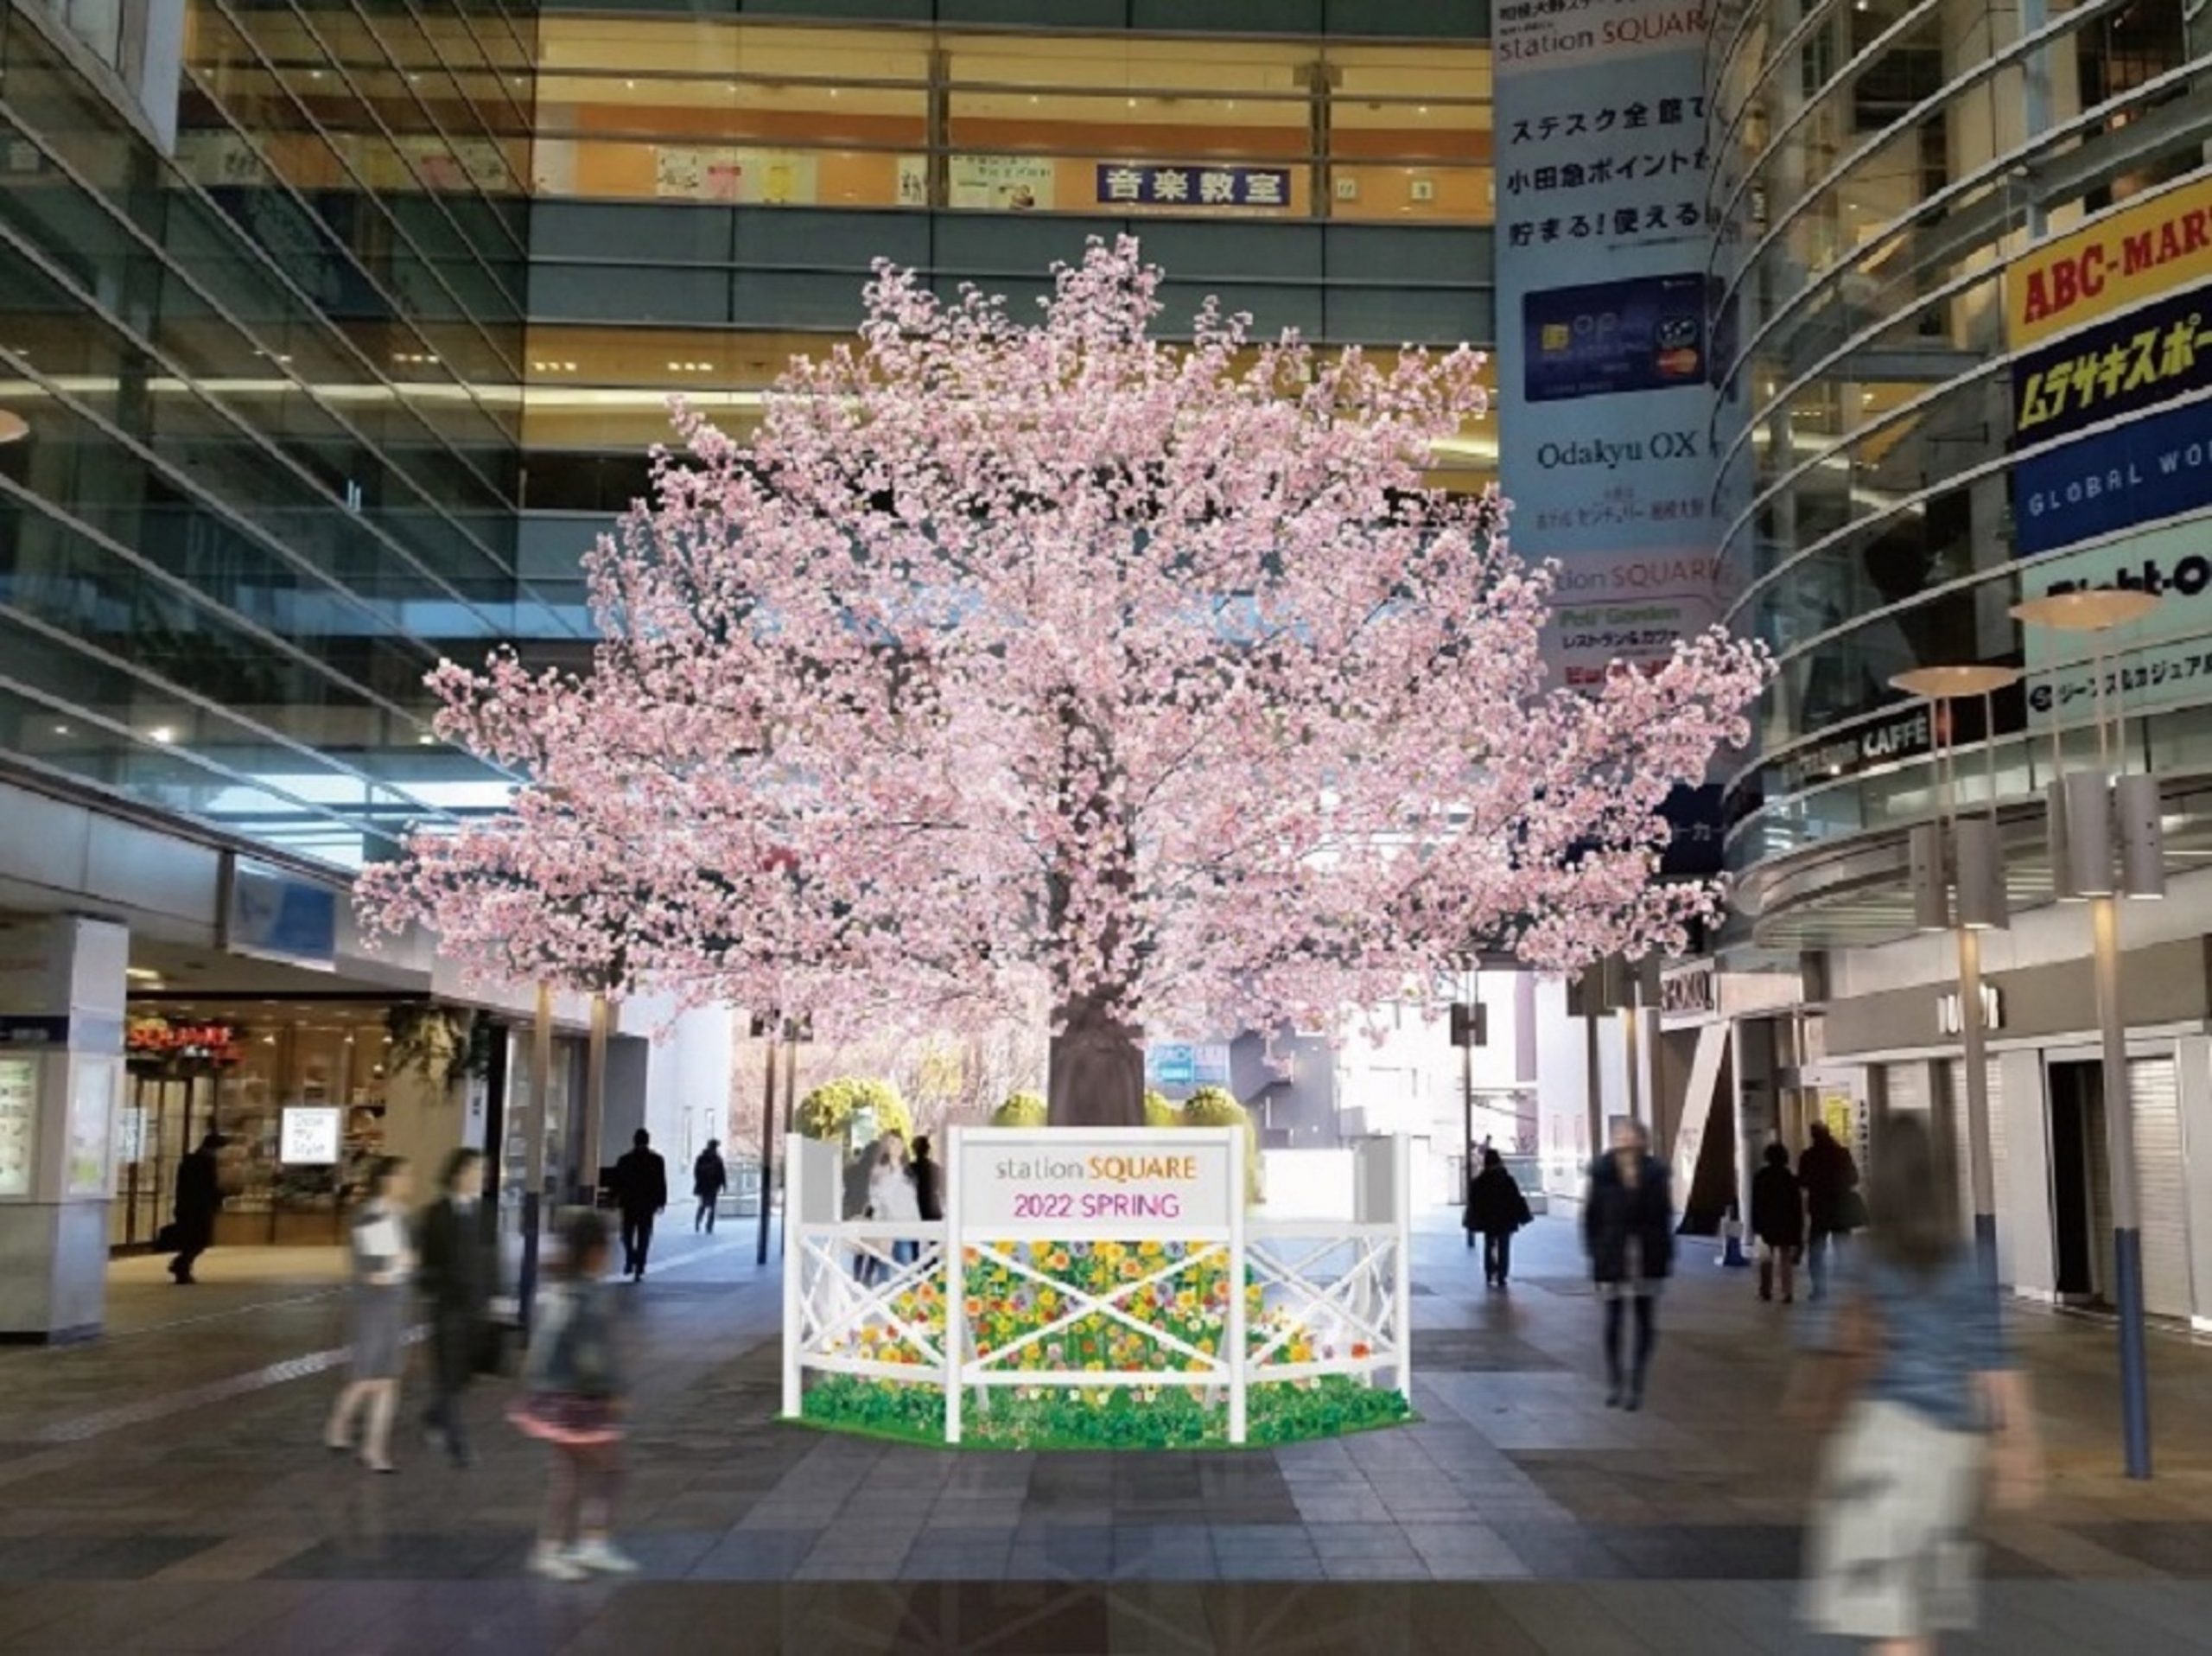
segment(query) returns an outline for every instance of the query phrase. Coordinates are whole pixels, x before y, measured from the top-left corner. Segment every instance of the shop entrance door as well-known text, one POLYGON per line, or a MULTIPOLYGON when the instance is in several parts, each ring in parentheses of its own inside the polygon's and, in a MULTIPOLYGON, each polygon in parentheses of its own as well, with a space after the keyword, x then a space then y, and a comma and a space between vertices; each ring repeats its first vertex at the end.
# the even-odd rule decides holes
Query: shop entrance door
POLYGON ((207 1077, 179 1078, 134 1074, 118 1135, 115 1199, 111 1207, 111 1248, 131 1252, 151 1247, 170 1217, 175 1169, 184 1155, 211 1126, 212 1081, 207 1077))
POLYGON ((2088 1061, 2052 1061, 2048 1067, 2055 1289, 2061 1299, 2078 1303, 2097 1303, 2109 1297, 2111 1234, 2107 1141, 2100 1064, 2088 1061))

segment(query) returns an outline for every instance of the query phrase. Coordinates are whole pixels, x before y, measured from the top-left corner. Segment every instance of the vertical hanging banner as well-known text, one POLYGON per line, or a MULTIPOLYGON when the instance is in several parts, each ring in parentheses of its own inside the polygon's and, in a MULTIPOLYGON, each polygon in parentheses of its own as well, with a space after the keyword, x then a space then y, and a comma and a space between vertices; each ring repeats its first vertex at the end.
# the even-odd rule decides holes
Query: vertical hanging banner
POLYGON ((1711 431, 1716 371, 1708 314, 1706 118, 1702 78, 1708 13, 1696 0, 1501 0, 1495 13, 1500 475, 1519 554, 1560 563, 1549 655, 1567 685, 1599 684, 1612 661, 1654 660, 1719 618, 1711 431))

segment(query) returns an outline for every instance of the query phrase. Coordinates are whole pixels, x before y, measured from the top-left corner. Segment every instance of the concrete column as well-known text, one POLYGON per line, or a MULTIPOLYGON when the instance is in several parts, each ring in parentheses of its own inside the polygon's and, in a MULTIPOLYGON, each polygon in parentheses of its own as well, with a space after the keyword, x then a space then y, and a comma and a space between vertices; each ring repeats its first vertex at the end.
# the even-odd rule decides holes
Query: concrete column
POLYGON ((113 1175, 113 1137, 122 1087, 128 932, 112 922, 58 915, 0 932, 0 1340, 42 1343, 94 1337, 103 1328, 109 1201, 113 1175))
POLYGON ((2212 1332, 2212 1038, 2191 1035, 2177 1042, 2177 1057, 2183 1156, 2183 1175, 2189 1226, 2192 1287, 2191 1323, 2199 1332, 2212 1332))

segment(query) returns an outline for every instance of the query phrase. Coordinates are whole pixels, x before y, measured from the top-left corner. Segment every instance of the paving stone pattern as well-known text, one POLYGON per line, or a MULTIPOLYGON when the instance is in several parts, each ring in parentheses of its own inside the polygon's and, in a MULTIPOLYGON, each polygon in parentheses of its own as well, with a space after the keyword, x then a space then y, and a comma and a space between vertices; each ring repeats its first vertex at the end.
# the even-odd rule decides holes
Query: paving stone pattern
MULTIPOLYGON (((777 1279, 753 1271, 749 1242, 671 1238, 655 1274, 624 1296, 635 1392, 622 1536, 645 1570, 636 1582, 556 1588, 522 1574, 543 1475, 537 1451, 499 1423, 500 1384, 474 1396, 480 1463, 455 1472, 408 1434, 400 1476, 374 1479, 318 1446, 343 1323, 326 1261, 211 1253, 203 1289, 175 1290, 135 1265, 118 1272, 112 1337, 81 1348, 0 1351, 0 1651, 1248 1651, 1755 1652, 1823 1649, 1793 1624, 1802 1513, 1815 1446, 1777 1421, 1791 1317, 1693 1243, 1668 1300, 1648 1407, 1630 1416, 1602 1406, 1594 1303, 1579 1277, 1572 1226, 1551 1219, 1522 1238, 1510 1291, 1485 1291, 1476 1259, 1440 1225, 1420 1239, 1415 1425, 1272 1451, 1130 1455, 931 1451, 778 1424, 777 1279)), ((1961 1646, 2007 1653, 2212 1649, 2212 1353, 2175 1334, 2152 1341, 2159 1477, 2146 1486, 2120 1478, 2110 1329, 2026 1310, 2015 1317, 2053 1449, 2054 1488, 2037 1513, 1990 1524, 1985 1631, 1961 1646)))

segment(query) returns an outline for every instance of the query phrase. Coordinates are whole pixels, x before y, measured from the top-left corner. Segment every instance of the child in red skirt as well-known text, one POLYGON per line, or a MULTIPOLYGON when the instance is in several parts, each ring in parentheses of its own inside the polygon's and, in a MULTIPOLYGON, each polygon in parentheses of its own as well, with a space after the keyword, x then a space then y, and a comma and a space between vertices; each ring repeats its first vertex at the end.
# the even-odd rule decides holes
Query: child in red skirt
POLYGON ((509 1415, 517 1428, 551 1446, 552 1464, 544 1520, 527 1566, 533 1573, 556 1581, 575 1582, 595 1573, 629 1574, 639 1567, 608 1538, 620 1471, 622 1393, 603 1279, 610 1246, 607 1224, 594 1211, 573 1215, 563 1228, 564 1264, 539 1303, 524 1370, 525 1395, 509 1415))

